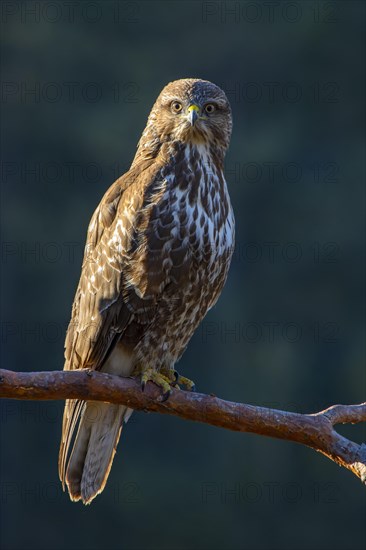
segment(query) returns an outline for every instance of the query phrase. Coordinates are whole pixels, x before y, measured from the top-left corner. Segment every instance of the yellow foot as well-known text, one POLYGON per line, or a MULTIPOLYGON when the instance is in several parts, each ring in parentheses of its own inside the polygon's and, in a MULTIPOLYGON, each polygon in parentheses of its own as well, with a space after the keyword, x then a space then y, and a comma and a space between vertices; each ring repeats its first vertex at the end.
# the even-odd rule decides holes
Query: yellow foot
POLYGON ((170 378, 162 374, 151 368, 148 368, 142 375, 141 379, 141 383, 142 391, 144 391, 147 382, 150 381, 154 382, 158 386, 163 390, 162 401, 164 401, 168 398, 172 391, 172 386, 170 378))
POLYGON ((168 379, 171 386, 179 389, 182 384, 187 390, 191 391, 195 391, 195 385, 193 381, 185 377, 180 375, 177 371, 171 368, 162 368, 160 372, 164 375, 164 377, 168 379))
POLYGON ((182 385, 186 387, 187 390, 194 392, 196 389, 195 383, 191 380, 185 377, 180 375, 177 371, 172 371, 174 372, 175 380, 173 384, 172 383, 173 386, 178 385, 178 386, 182 385))

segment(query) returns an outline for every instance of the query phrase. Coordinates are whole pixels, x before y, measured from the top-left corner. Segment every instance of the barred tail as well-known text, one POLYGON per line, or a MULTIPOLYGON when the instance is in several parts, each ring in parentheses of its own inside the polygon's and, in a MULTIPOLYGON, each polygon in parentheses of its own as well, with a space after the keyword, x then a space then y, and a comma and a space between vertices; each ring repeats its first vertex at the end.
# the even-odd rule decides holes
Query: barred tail
POLYGON ((76 501, 81 499, 84 504, 89 504, 104 488, 107 481, 121 433, 123 422, 127 422, 133 411, 125 406, 92 401, 84 403, 70 401, 66 406, 64 415, 64 432, 66 437, 61 444, 59 460, 59 471, 61 481, 67 485, 71 500, 76 501), (72 434, 80 412, 81 416, 78 430, 70 457, 66 464, 67 454, 72 434))

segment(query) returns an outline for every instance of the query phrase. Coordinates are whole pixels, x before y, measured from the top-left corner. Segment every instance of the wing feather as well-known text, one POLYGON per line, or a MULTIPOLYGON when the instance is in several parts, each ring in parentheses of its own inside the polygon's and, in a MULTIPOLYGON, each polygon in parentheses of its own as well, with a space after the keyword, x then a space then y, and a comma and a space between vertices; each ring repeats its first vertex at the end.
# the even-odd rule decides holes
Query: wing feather
MULTIPOLYGON (((148 288, 142 289, 141 280, 144 268, 145 252, 139 256, 138 252, 144 245, 148 228, 148 218, 155 187, 160 185, 158 164, 154 170, 150 169, 151 161, 141 163, 116 181, 106 193, 93 215, 89 225, 80 279, 76 292, 72 308, 72 314, 65 340, 65 371, 85 368, 100 369, 119 339, 123 338, 124 333, 128 326, 127 344, 134 347, 143 334, 145 325, 152 318, 159 296, 148 288)), ((77 400, 67 400, 64 412, 61 443, 59 455, 59 476, 64 485, 67 456, 74 432, 85 402, 77 400)), ((160 281, 161 288, 167 282, 160 281)), ((160 279, 165 278, 161 272, 160 279)))
MULTIPOLYGON (((169 281, 167 270, 163 268, 164 257, 161 252, 150 251, 148 244, 149 236, 156 226, 154 204, 162 190, 162 178, 159 163, 149 160, 132 169, 116 181, 106 193, 93 215, 89 225, 81 274, 72 309, 72 315, 65 341, 65 371, 84 368, 100 369, 118 339, 122 338, 127 327, 132 323, 146 325, 153 317, 157 303, 163 289, 169 281)), ((139 328, 128 331, 141 336, 139 328)), ((159 245, 163 247, 164 241, 159 245)))

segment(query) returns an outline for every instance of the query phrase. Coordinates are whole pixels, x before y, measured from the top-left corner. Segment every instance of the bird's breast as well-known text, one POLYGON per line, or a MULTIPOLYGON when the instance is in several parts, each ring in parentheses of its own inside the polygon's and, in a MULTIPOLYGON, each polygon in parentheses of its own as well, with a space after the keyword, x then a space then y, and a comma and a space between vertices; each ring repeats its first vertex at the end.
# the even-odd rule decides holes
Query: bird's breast
POLYGON ((156 233, 160 239, 165 239, 166 261, 171 273, 172 278, 178 282, 191 271, 199 272, 209 281, 214 281, 224 271, 228 270, 234 244, 234 219, 226 183, 221 167, 217 165, 209 149, 204 146, 187 146, 176 158, 170 173, 165 175, 166 191, 161 197, 160 206, 156 222, 156 233))

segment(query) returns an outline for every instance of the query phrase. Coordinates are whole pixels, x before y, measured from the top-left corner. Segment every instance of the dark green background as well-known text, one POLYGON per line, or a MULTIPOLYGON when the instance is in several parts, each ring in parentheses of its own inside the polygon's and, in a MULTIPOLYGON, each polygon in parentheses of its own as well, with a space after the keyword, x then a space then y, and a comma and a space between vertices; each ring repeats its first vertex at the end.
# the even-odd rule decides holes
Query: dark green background
MULTIPOLYGON (((229 399, 303 412, 314 412, 335 403, 357 403, 365 400, 364 293, 364 119, 365 7, 363 2, 175 2, 76 2, 72 14, 64 1, 49 2, 3 2, 2 9, 2 292, 2 366, 14 370, 57 370, 63 367, 63 340, 78 279, 87 224, 105 189, 128 167, 153 102, 163 86, 175 78, 198 77, 214 81, 226 90, 233 107, 234 131, 225 166, 237 224, 237 250, 223 295, 193 338, 178 370, 195 380, 199 390, 229 399)), ((136 413, 125 429, 105 492, 88 507, 71 503, 57 480, 57 459, 63 403, 6 402, 1 404, 1 536, 3 549, 276 549, 362 549, 365 544, 365 491, 358 479, 308 448, 253 435, 239 434, 160 415, 136 413)), ((366 438, 362 426, 339 427, 339 431, 360 442, 366 438)))

